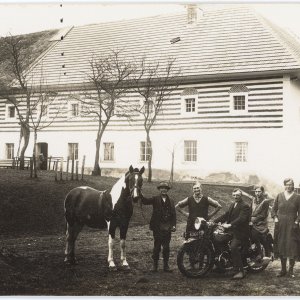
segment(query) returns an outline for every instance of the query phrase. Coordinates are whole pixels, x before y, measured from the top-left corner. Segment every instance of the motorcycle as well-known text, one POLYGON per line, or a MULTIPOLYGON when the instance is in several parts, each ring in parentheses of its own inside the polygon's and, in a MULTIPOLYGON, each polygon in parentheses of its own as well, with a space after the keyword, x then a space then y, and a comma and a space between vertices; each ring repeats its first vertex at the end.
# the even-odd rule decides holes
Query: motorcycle
MULTIPOLYGON (((215 266, 218 272, 226 272, 233 268, 231 260, 230 243, 232 239, 232 235, 225 230, 223 226, 212 222, 208 222, 202 218, 196 218, 194 225, 195 230, 185 233, 185 240, 183 244, 180 248, 177 254, 177 264, 178 268, 183 275, 193 278, 199 278, 203 277, 215 266)), ((249 247, 244 248, 242 251, 242 258, 244 266, 244 270, 255 273, 263 271, 268 265, 270 261, 258 263, 257 258, 259 251, 255 244, 249 241, 249 247)), ((265 248, 261 245, 263 253, 265 248)), ((272 242, 268 239, 270 244, 272 242)))

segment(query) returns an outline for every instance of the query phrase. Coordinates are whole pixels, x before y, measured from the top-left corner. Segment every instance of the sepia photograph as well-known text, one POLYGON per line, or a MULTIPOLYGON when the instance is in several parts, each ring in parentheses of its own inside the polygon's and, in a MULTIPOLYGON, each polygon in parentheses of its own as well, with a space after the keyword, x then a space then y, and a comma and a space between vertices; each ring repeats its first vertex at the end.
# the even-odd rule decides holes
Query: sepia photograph
POLYGON ((192 1, 173 2, 63 1, 0 1, 0 296, 181 296, 300 296, 300 2, 192 1))

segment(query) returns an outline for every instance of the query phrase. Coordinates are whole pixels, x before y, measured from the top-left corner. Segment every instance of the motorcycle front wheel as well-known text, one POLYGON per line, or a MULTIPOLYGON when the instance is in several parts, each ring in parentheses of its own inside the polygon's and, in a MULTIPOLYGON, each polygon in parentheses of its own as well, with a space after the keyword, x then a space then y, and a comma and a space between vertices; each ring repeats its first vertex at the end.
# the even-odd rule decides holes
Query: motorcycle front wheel
POLYGON ((191 243, 182 245, 178 252, 177 257, 177 262, 178 268, 182 274, 188 277, 193 278, 199 278, 205 276, 210 269, 213 265, 214 260, 213 259, 213 252, 209 246, 199 242, 200 241, 196 241, 191 243))

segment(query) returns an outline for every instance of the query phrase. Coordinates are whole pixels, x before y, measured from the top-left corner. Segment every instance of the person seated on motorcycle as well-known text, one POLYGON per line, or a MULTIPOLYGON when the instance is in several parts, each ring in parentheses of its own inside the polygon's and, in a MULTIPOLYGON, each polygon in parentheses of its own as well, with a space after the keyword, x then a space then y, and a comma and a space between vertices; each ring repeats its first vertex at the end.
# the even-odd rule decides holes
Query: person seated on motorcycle
POLYGON ((252 200, 251 207, 251 218, 250 222, 251 234, 251 240, 255 243, 256 247, 259 251, 259 253, 256 259, 258 263, 262 263, 267 264, 271 261, 271 254, 272 248, 268 240, 269 229, 268 228, 269 204, 272 199, 268 199, 263 186, 259 186, 254 189, 255 193, 255 197, 249 194, 242 190, 242 195, 246 196, 252 200), (263 245, 265 252, 265 256, 263 256, 261 245, 263 245))
POLYGON ((193 195, 186 198, 176 204, 175 208, 184 215, 188 217, 187 222, 186 233, 190 232, 194 230, 194 222, 197 217, 201 217, 208 220, 213 216, 222 208, 218 201, 214 200, 213 199, 202 194, 202 188, 200 183, 196 183, 193 187, 193 195), (208 214, 209 206, 211 206, 215 208, 212 213, 208 214), (181 208, 188 206, 188 212, 187 212, 181 208))
POLYGON ((235 201, 230 205, 228 210, 224 214, 214 220, 216 223, 221 222, 225 224, 222 224, 225 229, 229 229, 233 236, 230 246, 231 250, 231 258, 235 274, 232 279, 241 279, 245 277, 245 273, 243 268, 242 253, 242 247, 248 246, 249 238, 249 221, 251 213, 250 207, 243 201, 242 196, 242 191, 239 189, 234 189, 232 195, 235 201))

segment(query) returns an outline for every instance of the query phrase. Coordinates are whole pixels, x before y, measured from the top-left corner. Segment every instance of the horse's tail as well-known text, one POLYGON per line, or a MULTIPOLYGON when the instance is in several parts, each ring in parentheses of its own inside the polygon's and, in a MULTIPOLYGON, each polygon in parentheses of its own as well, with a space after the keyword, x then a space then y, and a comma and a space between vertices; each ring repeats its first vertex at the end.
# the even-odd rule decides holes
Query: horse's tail
POLYGON ((68 223, 71 227, 73 225, 75 221, 74 208, 72 204, 72 194, 71 194, 73 190, 71 190, 67 195, 64 202, 64 213, 66 224, 65 223, 66 228, 64 229, 67 229, 67 225, 68 223))

